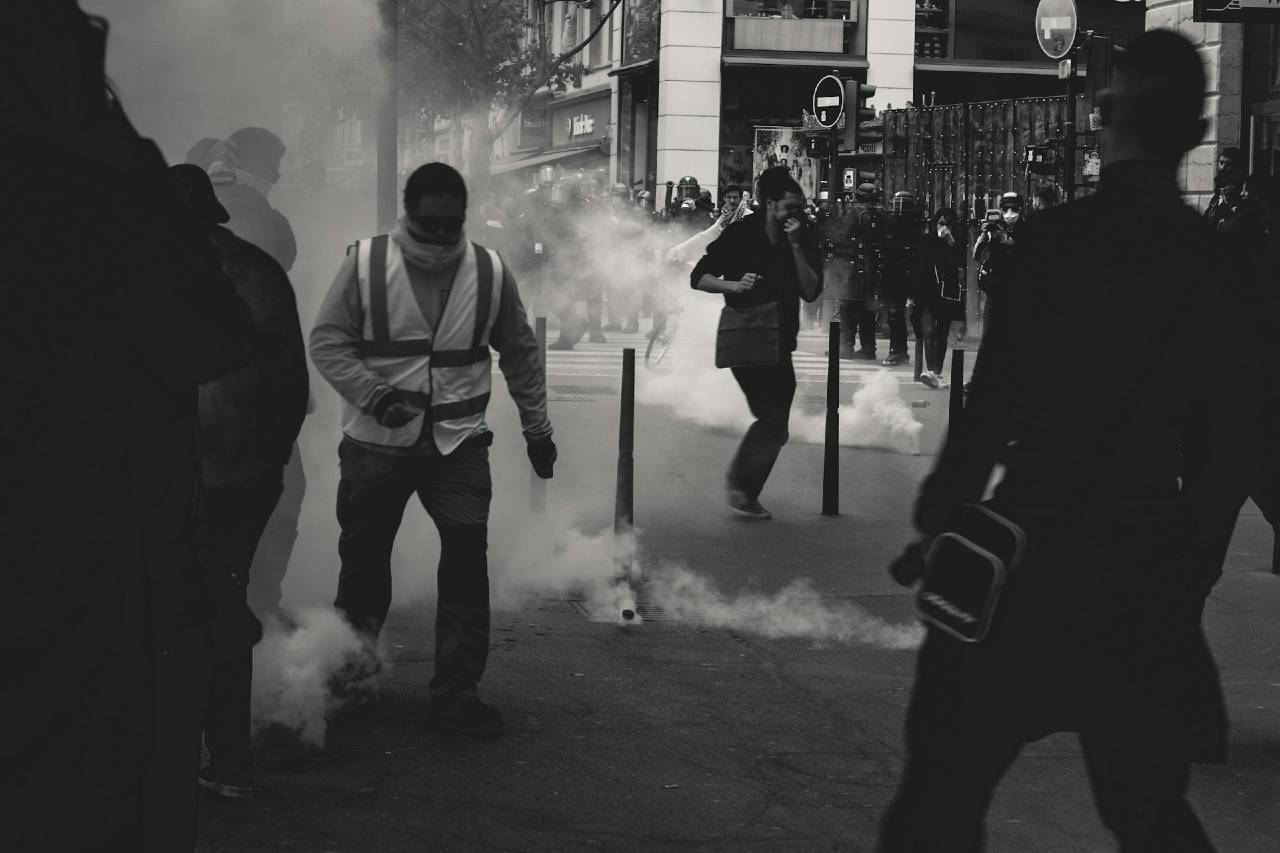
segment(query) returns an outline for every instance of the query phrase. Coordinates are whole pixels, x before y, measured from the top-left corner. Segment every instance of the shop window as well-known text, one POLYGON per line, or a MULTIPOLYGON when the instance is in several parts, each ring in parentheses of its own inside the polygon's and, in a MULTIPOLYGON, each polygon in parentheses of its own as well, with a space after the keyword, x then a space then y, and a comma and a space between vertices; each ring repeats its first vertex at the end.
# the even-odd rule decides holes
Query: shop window
POLYGON ((623 37, 623 53, 622 60, 624 65, 656 59, 658 51, 660 26, 660 0, 624 0, 623 37))
POLYGON ((915 54, 918 58, 939 59, 949 58, 950 53, 951 19, 950 0, 917 0, 915 11, 916 17, 915 54))
MULTIPOLYGON (((919 9, 928 5, 949 8, 950 56, 959 59, 993 62, 1013 61, 1048 63, 1035 38, 1034 20, 1037 4, 1019 0, 917 0, 917 30, 921 21, 919 9)), ((1121 46, 1145 30, 1145 9, 1142 3, 1117 3, 1112 0, 1075 0, 1081 27, 1112 38, 1121 46)))
POLYGON ((850 20, 853 6, 851 0, 726 0, 726 15, 730 17, 790 17, 812 19, 850 20))

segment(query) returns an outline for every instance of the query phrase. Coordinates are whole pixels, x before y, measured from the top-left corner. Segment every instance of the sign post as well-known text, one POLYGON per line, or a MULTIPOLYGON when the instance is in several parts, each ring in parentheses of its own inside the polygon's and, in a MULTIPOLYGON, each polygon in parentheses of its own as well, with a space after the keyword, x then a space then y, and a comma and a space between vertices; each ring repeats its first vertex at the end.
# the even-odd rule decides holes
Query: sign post
POLYGON ((837 124, 845 110, 844 84, 836 73, 832 73, 821 78, 814 89, 812 97, 813 114, 818 125, 829 131, 830 148, 827 187, 829 202, 834 202, 837 194, 836 178, 838 166, 838 141, 837 124))
POLYGON ((1067 82, 1066 126, 1064 143, 1063 188, 1067 203, 1074 201, 1075 183, 1076 116, 1076 56, 1079 18, 1074 0, 1039 0, 1035 17, 1036 37, 1041 50, 1048 58, 1064 62, 1060 67, 1067 82))

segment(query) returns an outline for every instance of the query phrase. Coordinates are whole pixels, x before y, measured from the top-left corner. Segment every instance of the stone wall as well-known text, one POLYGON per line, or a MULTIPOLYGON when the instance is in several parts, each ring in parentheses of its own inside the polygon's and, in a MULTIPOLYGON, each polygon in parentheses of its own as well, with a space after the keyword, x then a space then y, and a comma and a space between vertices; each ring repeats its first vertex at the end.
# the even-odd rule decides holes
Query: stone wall
POLYGON ((1242 84, 1243 28, 1238 24, 1198 23, 1193 20, 1193 3, 1189 0, 1147 0, 1146 26, 1147 30, 1163 28, 1178 30, 1196 46, 1205 62, 1207 85, 1205 112, 1209 124, 1205 139, 1185 157, 1180 168, 1180 180, 1187 199, 1201 209, 1206 206, 1213 192, 1213 178, 1218 154, 1223 148, 1241 145, 1243 117, 1242 84))

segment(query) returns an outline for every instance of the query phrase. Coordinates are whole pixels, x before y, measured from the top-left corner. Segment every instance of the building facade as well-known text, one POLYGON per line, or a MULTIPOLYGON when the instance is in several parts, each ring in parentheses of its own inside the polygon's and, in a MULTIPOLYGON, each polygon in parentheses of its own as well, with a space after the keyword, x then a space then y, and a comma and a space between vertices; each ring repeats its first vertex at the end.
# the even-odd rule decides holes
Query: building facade
MULTIPOLYGON (((1066 94, 1056 63, 1043 56, 1034 37, 1035 2, 1028 0, 625 0, 584 53, 589 69, 580 86, 565 93, 547 93, 524 113, 496 148, 492 171, 531 186, 541 177, 581 172, 653 193, 654 204, 662 204, 665 184, 691 175, 714 193, 729 183, 747 185, 767 165, 788 165, 807 192, 815 195, 826 187, 829 157, 824 136, 805 133, 804 120, 816 80, 830 73, 876 86, 871 105, 881 110, 919 105, 1052 97, 1066 94)), ((1223 147, 1240 147, 1273 172, 1280 131, 1280 28, 1263 24, 1195 23, 1192 0, 1076 0, 1080 27, 1123 44, 1147 28, 1171 27, 1189 36, 1205 58, 1210 90, 1206 108, 1211 130, 1184 162, 1180 176, 1190 197, 1199 204, 1208 201, 1217 154, 1223 147)), ((581 40, 610 8, 610 0, 592 5, 554 4, 555 50, 581 40)))

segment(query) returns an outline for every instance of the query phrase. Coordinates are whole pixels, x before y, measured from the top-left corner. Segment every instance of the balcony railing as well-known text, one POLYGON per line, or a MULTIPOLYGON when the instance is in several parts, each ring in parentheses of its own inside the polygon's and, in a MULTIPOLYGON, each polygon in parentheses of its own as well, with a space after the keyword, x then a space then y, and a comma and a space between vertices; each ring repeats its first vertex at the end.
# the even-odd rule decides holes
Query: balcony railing
POLYGON ((857 9, 857 3, 836 0, 725 0, 725 49, 738 50, 844 54, 849 53, 857 9))

